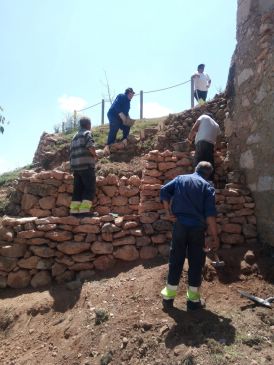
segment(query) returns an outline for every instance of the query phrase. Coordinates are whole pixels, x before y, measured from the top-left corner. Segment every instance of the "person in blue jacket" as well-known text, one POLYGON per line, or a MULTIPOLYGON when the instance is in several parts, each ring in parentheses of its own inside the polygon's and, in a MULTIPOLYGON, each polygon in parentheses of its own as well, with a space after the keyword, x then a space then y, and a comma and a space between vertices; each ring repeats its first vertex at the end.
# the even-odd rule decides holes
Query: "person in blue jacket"
POLYGON ((129 117, 130 103, 135 93, 132 88, 127 88, 124 94, 120 94, 116 97, 109 110, 107 114, 109 121, 109 132, 107 142, 105 149, 105 153, 109 155, 109 146, 115 142, 117 133, 120 128, 123 132, 123 136, 122 140, 125 146, 127 143, 127 138, 129 134, 130 130, 130 126, 135 122, 129 117))
POLYGON ((179 175, 161 188, 160 197, 166 211, 168 215, 177 217, 174 224, 169 259, 169 269, 166 286, 161 292, 163 299, 163 306, 165 310, 171 309, 174 301, 182 272, 185 259, 187 254, 189 267, 188 272, 187 309, 192 310, 203 308, 204 304, 200 298, 199 289, 202 279, 202 271, 205 261, 205 250, 216 250, 219 246, 219 240, 217 232, 215 197, 215 191, 208 181, 207 181, 213 170, 212 166, 209 162, 200 161, 195 169, 195 173, 186 175, 179 175), (205 245, 205 230, 208 228, 211 235, 211 240, 205 245))

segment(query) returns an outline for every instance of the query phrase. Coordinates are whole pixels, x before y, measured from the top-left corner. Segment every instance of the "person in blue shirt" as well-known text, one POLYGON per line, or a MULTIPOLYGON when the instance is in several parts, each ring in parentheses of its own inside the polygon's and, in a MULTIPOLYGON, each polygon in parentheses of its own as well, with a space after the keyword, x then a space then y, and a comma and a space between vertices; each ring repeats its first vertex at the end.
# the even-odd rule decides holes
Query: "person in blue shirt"
POLYGON ((129 134, 130 128, 130 124, 134 124, 134 120, 130 119, 129 117, 130 103, 135 93, 132 88, 127 88, 124 94, 120 94, 116 97, 109 110, 107 114, 109 121, 109 132, 106 146, 104 150, 105 154, 109 154, 109 146, 115 142, 117 133, 120 128, 123 133, 123 142, 126 146, 127 142, 127 138, 129 134))
POLYGON ((205 304, 201 300, 199 290, 202 280, 202 271, 205 261, 205 251, 216 250, 219 246, 216 221, 215 190, 207 180, 213 171, 213 166, 208 162, 202 161, 197 164, 194 174, 182 175, 178 176, 166 184, 161 188, 160 197, 166 211, 168 215, 177 217, 174 224, 169 259, 169 268, 166 286, 161 292, 163 299, 163 306, 165 310, 172 309, 174 301, 182 272, 185 259, 187 253, 189 267, 188 272, 187 310, 193 310, 202 308, 205 304), (208 226, 211 237, 211 241, 205 245, 205 232, 208 226))

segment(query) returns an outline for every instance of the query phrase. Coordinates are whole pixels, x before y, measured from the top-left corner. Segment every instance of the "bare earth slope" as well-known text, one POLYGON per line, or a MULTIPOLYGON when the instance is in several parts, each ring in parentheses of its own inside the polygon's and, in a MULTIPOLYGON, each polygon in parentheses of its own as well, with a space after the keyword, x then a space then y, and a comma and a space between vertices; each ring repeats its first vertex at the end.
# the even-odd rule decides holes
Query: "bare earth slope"
POLYGON ((241 281, 224 285, 217 280, 203 282, 203 295, 207 302, 206 310, 193 313, 185 312, 185 279, 181 283, 180 293, 175 302, 176 309, 168 314, 162 311, 160 291, 165 281, 167 265, 158 259, 152 262, 135 266, 125 265, 110 274, 110 278, 95 277, 93 281, 78 285, 72 291, 63 286, 56 286, 41 292, 6 290, 1 293, 0 324, 0 363, 4 365, 32 365, 36 364, 81 365, 104 365, 108 364, 123 365, 135 364, 146 365, 216 365, 237 364, 242 365, 273 364, 274 358, 273 354, 274 322, 273 310, 262 307, 255 307, 245 299, 240 298, 237 289, 247 290, 265 298, 272 294, 274 287, 257 277, 241 277, 241 281))

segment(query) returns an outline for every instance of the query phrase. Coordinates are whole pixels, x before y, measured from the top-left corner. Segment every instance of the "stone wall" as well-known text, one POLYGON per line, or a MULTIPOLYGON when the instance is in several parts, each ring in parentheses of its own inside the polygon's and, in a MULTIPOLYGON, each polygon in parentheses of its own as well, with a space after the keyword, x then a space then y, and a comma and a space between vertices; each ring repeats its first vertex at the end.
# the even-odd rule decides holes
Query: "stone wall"
MULTIPOLYGON (((48 284, 53 280, 58 282, 69 281, 75 278, 83 279, 92 277, 94 270, 108 270, 118 260, 132 261, 139 259, 150 259, 159 254, 164 256, 168 254, 172 228, 172 223, 166 215, 159 197, 159 191, 163 183, 178 175, 191 172, 194 151, 183 152, 167 150, 163 152, 155 150, 145 155, 146 165, 141 180, 138 176, 120 177, 113 174, 97 177, 97 190, 96 209, 99 213, 98 217, 80 219, 68 216, 68 207, 70 202, 72 189, 72 177, 69 173, 57 170, 40 172, 28 171, 23 172, 18 184, 18 208, 22 218, 3 217, 0 233, 0 288, 8 286, 18 288, 30 285, 35 288, 48 284)), ((225 162, 226 148, 216 151, 216 178, 226 175, 229 181, 225 188, 216 190, 216 200, 219 214, 217 219, 222 247, 229 249, 234 245, 241 245, 256 242, 256 219, 254 215, 254 204, 249 190, 245 188, 241 176, 236 172, 227 172, 225 162)))
POLYGON ((258 221, 258 229, 260 241, 274 246, 274 135, 273 131, 274 123, 274 52, 274 0, 238 0, 237 27, 237 46, 232 61, 227 90, 228 97, 232 97, 232 102, 230 118, 226 124, 226 135, 229 141, 228 150, 234 169, 238 167, 245 173, 248 185, 256 202, 256 214, 258 221))

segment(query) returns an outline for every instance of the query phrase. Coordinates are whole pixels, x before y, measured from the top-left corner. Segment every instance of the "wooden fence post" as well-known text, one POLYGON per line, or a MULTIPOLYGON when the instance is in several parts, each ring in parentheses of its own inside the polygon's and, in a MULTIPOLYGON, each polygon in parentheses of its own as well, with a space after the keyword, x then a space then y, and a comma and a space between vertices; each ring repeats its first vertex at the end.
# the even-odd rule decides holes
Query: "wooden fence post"
POLYGON ((195 79, 191 78, 191 108, 195 107, 194 106, 194 80, 195 79))
POLYGON ((75 109, 74 112, 73 119, 74 129, 75 129, 77 125, 77 113, 75 109))
POLYGON ((105 107, 105 101, 106 100, 102 99, 101 110, 101 125, 104 125, 104 121, 105 107))
POLYGON ((144 118, 143 117, 143 90, 141 90, 140 93, 140 119, 144 118))

